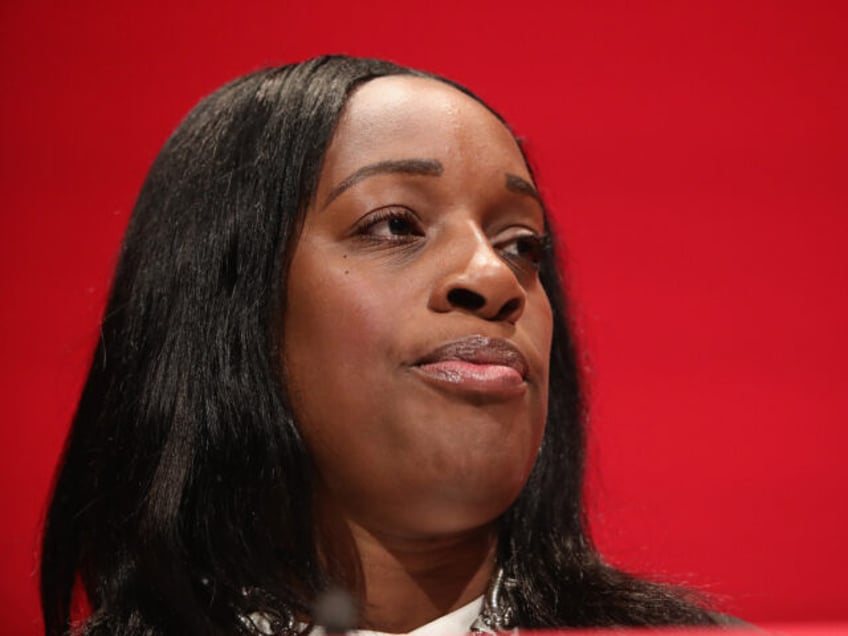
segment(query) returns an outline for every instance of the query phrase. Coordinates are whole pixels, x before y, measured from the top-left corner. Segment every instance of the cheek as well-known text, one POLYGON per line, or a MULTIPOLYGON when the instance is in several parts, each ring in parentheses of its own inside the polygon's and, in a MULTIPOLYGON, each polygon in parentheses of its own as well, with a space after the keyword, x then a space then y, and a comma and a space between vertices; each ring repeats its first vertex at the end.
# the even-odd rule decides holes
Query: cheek
POLYGON ((539 385, 546 390, 548 386, 550 358, 553 335, 553 312, 547 296, 542 288, 539 286, 528 294, 526 310, 522 318, 522 329, 526 335, 527 340, 532 348, 532 354, 538 362, 540 373, 539 385))
POLYGON ((325 263, 316 264, 311 260, 296 269, 293 264, 288 291, 287 310, 284 322, 284 339, 286 343, 287 361, 296 364, 303 362, 300 357, 310 358, 310 366, 322 366, 317 363, 333 361, 332 367, 346 363, 357 364, 362 358, 349 358, 350 351, 367 350, 390 333, 397 300, 357 272, 325 263))
POLYGON ((283 361, 287 386, 295 415, 307 440, 331 438, 330 423, 354 418, 357 414, 373 408, 373 392, 392 364, 394 344, 392 337, 396 329, 398 298, 396 289, 390 295, 365 272, 359 271, 345 258, 314 258, 298 249, 290 269, 286 313, 283 325, 284 340, 283 361))

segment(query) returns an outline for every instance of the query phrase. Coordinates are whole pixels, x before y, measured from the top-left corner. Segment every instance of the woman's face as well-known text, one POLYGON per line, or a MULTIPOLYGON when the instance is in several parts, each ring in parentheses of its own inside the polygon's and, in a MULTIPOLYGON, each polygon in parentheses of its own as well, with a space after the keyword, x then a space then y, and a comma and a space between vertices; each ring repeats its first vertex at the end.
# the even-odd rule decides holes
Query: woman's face
POLYGON ((536 271, 545 226, 543 212, 522 155, 509 131, 482 105, 445 84, 430 79, 400 76, 370 80, 352 95, 326 154, 314 201, 307 212, 288 275, 283 354, 287 384, 295 417, 315 462, 321 503, 362 527, 406 537, 433 536, 484 526, 505 510, 520 492, 536 458, 546 416, 552 312, 536 271))

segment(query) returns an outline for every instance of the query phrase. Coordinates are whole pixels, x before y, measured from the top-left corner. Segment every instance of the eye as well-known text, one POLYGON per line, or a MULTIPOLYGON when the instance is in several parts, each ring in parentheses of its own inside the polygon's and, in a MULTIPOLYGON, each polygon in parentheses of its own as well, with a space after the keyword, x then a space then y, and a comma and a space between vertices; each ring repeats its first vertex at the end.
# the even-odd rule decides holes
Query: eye
POLYGON ((499 242, 495 246, 503 257, 511 261, 529 265, 538 270, 544 255, 548 245, 548 239, 547 235, 528 234, 518 235, 508 240, 499 242))
POLYGON ((395 207, 377 210, 360 221, 355 230, 355 234, 360 237, 380 241, 405 242, 424 235, 423 231, 417 218, 411 211, 405 208, 395 207))

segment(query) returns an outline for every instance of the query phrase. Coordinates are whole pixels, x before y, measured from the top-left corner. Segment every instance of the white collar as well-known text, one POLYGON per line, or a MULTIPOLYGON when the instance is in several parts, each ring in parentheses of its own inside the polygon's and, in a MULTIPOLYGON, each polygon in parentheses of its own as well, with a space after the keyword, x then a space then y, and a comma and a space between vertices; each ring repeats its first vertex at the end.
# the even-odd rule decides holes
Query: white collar
MULTIPOLYGON (((467 634, 472 624, 479 615, 483 606, 483 597, 480 596, 464 606, 406 633, 406 636, 446 636, 467 634)), ((348 636, 397 636, 384 632, 368 630, 357 630, 348 632, 348 636)), ((324 636, 324 630, 319 626, 310 631, 309 636, 324 636)))

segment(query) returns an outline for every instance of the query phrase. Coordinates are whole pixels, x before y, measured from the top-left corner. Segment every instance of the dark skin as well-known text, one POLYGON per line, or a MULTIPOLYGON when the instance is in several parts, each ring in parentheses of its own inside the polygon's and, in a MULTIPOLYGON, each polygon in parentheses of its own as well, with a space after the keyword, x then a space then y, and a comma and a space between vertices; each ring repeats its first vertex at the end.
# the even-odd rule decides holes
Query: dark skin
POLYGON ((552 325, 551 307, 535 270, 545 217, 522 156, 510 132, 482 105, 443 83, 423 78, 389 77, 368 81, 352 95, 325 157, 319 183, 290 265, 284 326, 286 379, 297 421, 315 462, 317 521, 321 552, 330 571, 361 598, 361 627, 390 632, 406 632, 462 606, 483 593, 494 568, 495 520, 520 494, 535 460, 545 424, 552 325))

